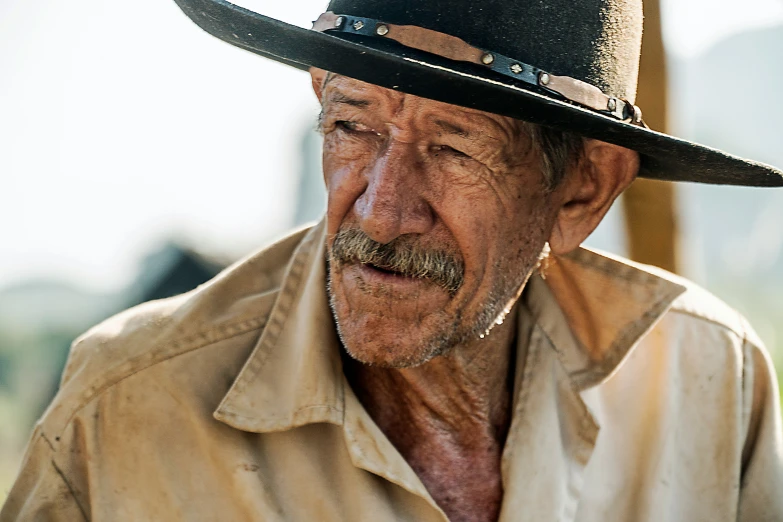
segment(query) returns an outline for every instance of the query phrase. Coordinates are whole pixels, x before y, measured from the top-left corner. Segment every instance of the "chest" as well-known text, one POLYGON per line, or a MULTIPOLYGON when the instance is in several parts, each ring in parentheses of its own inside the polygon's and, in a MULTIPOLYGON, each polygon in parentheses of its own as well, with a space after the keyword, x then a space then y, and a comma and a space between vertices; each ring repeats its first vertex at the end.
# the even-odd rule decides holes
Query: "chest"
POLYGON ((503 493, 500 460, 500 449, 490 448, 486 451, 482 452, 440 454, 436 451, 428 452, 426 456, 407 460, 435 502, 453 522, 497 522, 502 505, 503 493))
MULTIPOLYGON (((111 418, 87 429, 85 475, 92 520, 210 521, 215 520, 356 522, 371 520, 381 522, 403 521, 446 522, 447 494, 479 507, 481 503, 469 496, 480 490, 485 500, 497 486, 466 462, 457 476, 466 487, 440 488, 421 471, 417 473, 357 406, 346 399, 345 425, 316 423, 271 433, 245 432, 214 420, 209 414, 159 417, 141 429, 126 415, 111 418)), ((526 366, 525 383, 515 404, 510 432, 498 467, 503 493, 497 520, 504 522, 560 521, 564 522, 734 520, 736 515, 742 446, 735 434, 741 429, 741 412, 730 390, 730 380, 715 372, 706 384, 678 391, 677 382, 655 377, 648 359, 631 359, 623 370, 630 376, 616 379, 602 393, 582 398, 566 385, 548 352, 532 353, 526 366), (645 409, 633 408, 628 398, 649 405, 645 409)), ((484 505, 477 512, 490 518, 493 507, 484 505)))
POLYGON ((409 484, 396 484, 385 478, 356 467, 346 447, 341 428, 327 424, 316 424, 278 434, 250 435, 235 432, 226 439, 223 428, 196 433, 171 434, 167 444, 148 439, 125 440, 121 452, 105 440, 93 472, 102 479, 91 484, 92 520, 164 520, 175 522, 239 520, 264 522, 305 521, 344 522, 372 520, 382 522, 407 521, 444 522, 441 513, 420 496, 411 492, 409 484))
MULTIPOLYGON (((637 457, 605 447, 595 454, 597 468, 583 470, 562 455, 553 455, 539 439, 529 439, 529 449, 513 451, 528 466, 506 470, 509 480, 501 500, 488 494, 486 484, 451 490, 432 488, 431 496, 416 483, 407 482, 407 476, 396 471, 394 462, 383 462, 384 470, 367 471, 368 464, 358 468, 341 438, 338 427, 314 425, 295 433, 249 437, 242 441, 224 441, 226 449, 192 440, 169 444, 165 450, 128 451, 122 456, 103 459, 104 469, 95 473, 102 479, 91 484, 92 520, 142 520, 199 521, 239 520, 273 522, 293 521, 356 522, 371 520, 382 522, 404 521, 445 522, 447 512, 453 521, 466 520, 597 522, 607 520, 631 520, 652 522, 658 520, 729 520, 724 511, 734 495, 732 482, 713 475, 710 484, 687 482, 678 470, 681 464, 677 455, 656 454, 637 457), (707 486, 710 503, 700 501, 693 488, 707 486)), ((466 487, 472 479, 462 474, 466 487)))

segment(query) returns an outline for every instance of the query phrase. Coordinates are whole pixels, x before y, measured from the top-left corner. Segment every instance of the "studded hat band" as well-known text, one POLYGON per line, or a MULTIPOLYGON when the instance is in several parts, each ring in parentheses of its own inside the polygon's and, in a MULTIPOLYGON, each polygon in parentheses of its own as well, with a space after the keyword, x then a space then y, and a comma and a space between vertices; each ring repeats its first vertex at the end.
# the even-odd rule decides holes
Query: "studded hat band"
POLYGON ((476 64, 513 79, 554 94, 569 101, 623 121, 644 126, 641 110, 630 102, 604 94, 598 87, 571 77, 554 75, 535 67, 494 52, 482 50, 470 45, 460 38, 417 26, 388 24, 374 19, 342 15, 327 12, 320 15, 313 25, 312 29, 320 32, 338 32, 391 39, 405 46, 456 61, 462 61, 476 64))

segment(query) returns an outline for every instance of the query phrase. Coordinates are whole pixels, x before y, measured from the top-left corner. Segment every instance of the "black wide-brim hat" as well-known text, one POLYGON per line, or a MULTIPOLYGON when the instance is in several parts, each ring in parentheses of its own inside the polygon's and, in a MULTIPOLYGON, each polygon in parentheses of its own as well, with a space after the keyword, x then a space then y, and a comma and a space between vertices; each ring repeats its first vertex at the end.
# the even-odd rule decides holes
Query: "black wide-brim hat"
POLYGON ((233 45, 303 70, 314 67, 405 93, 566 130, 638 151, 642 160, 639 176, 661 180, 772 187, 783 186, 783 173, 773 167, 655 131, 644 126, 639 108, 634 106, 642 30, 642 0, 378 0, 333 0, 309 31, 219 0, 175 0, 183 11, 204 30, 233 45))

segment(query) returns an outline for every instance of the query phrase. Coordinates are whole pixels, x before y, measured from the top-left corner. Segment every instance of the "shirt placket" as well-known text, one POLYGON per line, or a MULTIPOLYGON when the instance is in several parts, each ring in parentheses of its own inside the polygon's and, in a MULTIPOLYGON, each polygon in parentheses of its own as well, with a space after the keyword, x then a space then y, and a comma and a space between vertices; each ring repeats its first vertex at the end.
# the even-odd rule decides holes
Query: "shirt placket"
POLYGON ((563 522, 572 522, 576 520, 578 504, 583 492, 585 469, 592 455, 599 428, 557 357, 553 347, 541 329, 537 327, 532 332, 510 430, 503 456, 502 469, 504 485, 504 501, 499 522, 530 522, 544 520, 563 522))
POLYGON ((432 509, 425 517, 418 516, 415 520, 425 522, 448 522, 447 516, 436 503, 414 471, 375 423, 361 404, 347 382, 345 382, 345 415, 343 426, 346 443, 353 465, 387 480, 424 500, 432 509))

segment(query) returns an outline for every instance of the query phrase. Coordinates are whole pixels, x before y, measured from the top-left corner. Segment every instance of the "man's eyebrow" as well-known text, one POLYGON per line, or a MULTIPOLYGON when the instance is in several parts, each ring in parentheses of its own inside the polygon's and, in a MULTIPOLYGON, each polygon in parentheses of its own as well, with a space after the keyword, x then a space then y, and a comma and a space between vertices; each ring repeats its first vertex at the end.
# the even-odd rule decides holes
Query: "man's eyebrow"
POLYGON ((371 102, 367 100, 359 99, 352 98, 340 92, 335 92, 327 98, 330 103, 344 104, 349 105, 354 107, 365 108, 369 107, 371 104, 371 102))
POLYGON ((434 122, 437 126, 441 128, 450 134, 454 134, 464 138, 470 138, 471 134, 467 130, 460 126, 443 120, 435 120, 434 122))

